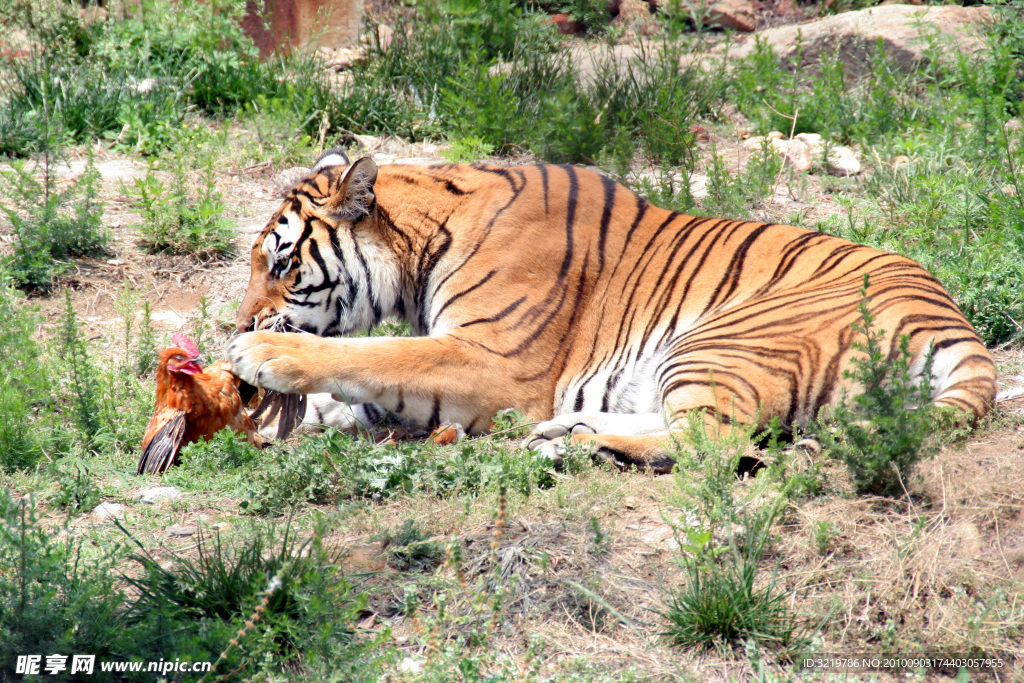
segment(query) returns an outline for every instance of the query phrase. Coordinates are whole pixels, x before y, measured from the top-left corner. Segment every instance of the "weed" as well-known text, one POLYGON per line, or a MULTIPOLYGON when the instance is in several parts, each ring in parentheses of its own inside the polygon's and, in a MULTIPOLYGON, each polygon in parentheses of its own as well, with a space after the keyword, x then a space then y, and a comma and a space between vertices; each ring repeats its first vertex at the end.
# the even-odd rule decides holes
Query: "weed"
POLYGON ((670 624, 664 634, 671 642, 684 647, 717 648, 738 647, 749 641, 777 652, 780 657, 787 658, 806 644, 805 630, 801 620, 791 613, 787 605, 790 595, 778 586, 776 572, 765 586, 759 580, 761 562, 771 538, 771 529, 787 499, 781 496, 770 502, 764 501, 768 485, 766 476, 749 488, 739 486, 735 473, 752 434, 734 430, 728 434, 709 433, 702 416, 694 414, 688 417, 690 425, 686 445, 679 454, 676 478, 680 504, 688 513, 681 531, 677 525, 677 542, 686 553, 680 558, 687 582, 681 587, 669 590, 665 610, 659 614, 670 624), (746 489, 745 495, 737 496, 737 488, 746 489))
POLYGON ((100 404, 100 380, 90 358, 84 341, 81 337, 76 314, 73 307, 69 290, 65 290, 65 312, 58 342, 62 352, 60 357, 64 359, 68 380, 68 385, 74 420, 81 436, 83 446, 89 449, 102 426, 100 404))
POLYGON ((190 469, 212 475, 221 474, 257 462, 261 456, 260 450, 232 429, 222 429, 209 440, 200 440, 189 444, 181 449, 181 463, 190 469))
POLYGON ((194 255, 202 257, 218 257, 231 253, 235 227, 231 220, 222 216, 225 206, 223 197, 216 185, 217 176, 212 157, 207 157, 202 166, 202 173, 197 192, 189 192, 190 185, 184 160, 179 156, 171 165, 172 182, 169 187, 157 177, 153 164, 144 178, 134 178, 132 185, 122 185, 122 190, 127 194, 135 196, 144 221, 137 225, 144 245, 152 251, 194 255))
POLYGON ((345 662, 361 656, 361 647, 354 634, 354 620, 366 599, 340 570, 343 549, 324 545, 320 539, 327 529, 320 523, 310 538, 301 541, 289 523, 282 531, 257 529, 248 539, 228 547, 217 534, 212 540, 197 536, 197 557, 176 556, 172 567, 166 568, 118 523, 119 527, 139 549, 131 557, 142 569, 141 576, 121 576, 138 594, 124 616, 133 629, 149 630, 155 638, 144 646, 158 652, 174 651, 186 645, 210 656, 226 650, 242 625, 247 636, 228 660, 232 664, 256 665, 267 655, 280 664, 308 657, 345 662), (182 626, 189 624, 188 632, 206 631, 206 639, 191 642, 182 626), (258 604, 264 604, 259 625, 249 617, 258 604), (268 594, 267 587, 274 582, 281 587, 268 594))
POLYGON ((0 171, 0 175, 4 180, 2 195, 13 204, 0 206, 13 230, 15 238, 13 252, 3 259, 3 264, 13 276, 19 288, 32 292, 46 293, 52 288, 55 277, 63 270, 69 257, 98 254, 104 251, 109 238, 101 223, 102 209, 96 198, 96 184, 99 177, 90 159, 83 174, 65 189, 58 190, 56 173, 57 157, 48 150, 34 169, 29 169, 24 160, 13 160, 10 171, 0 171), (41 180, 36 180, 36 173, 41 171, 41 180))
POLYGON ((759 564, 780 506, 775 505, 766 513, 758 516, 747 515, 741 538, 730 538, 728 548, 716 553, 711 544, 711 534, 691 535, 690 554, 683 562, 687 581, 683 587, 671 592, 663 616, 671 624, 664 635, 677 645, 690 648, 698 647, 708 649, 739 646, 748 641, 776 650, 785 658, 806 644, 800 621, 788 609, 789 594, 779 588, 775 574, 764 587, 758 587, 759 564))
POLYGON ((655 178, 640 177, 630 184, 631 188, 637 193, 645 197, 654 204, 660 207, 684 213, 692 211, 696 206, 696 201, 691 191, 689 174, 685 173, 678 177, 670 170, 659 169, 655 178))
POLYGON ((55 398, 52 393, 56 378, 52 366, 45 357, 43 345, 35 338, 39 317, 27 307, 9 275, 0 268, 0 317, 4 322, 0 327, 0 375, 4 378, 0 385, 0 460, 0 469, 8 471, 32 466, 67 435, 57 421, 55 398))
POLYGON ((452 142, 451 148, 449 150, 442 152, 443 156, 456 163, 463 162, 476 161, 489 156, 494 152, 494 146, 477 137, 462 137, 452 142))
POLYGON ((153 326, 151 304, 147 301, 139 302, 139 295, 127 282, 122 289, 115 304, 118 314, 122 317, 125 366, 135 376, 144 376, 154 369, 157 357, 156 332, 153 326), (139 318, 136 332, 136 318, 139 318))
POLYGON ((120 553, 120 545, 112 545, 98 558, 89 560, 83 552, 83 543, 69 535, 61 541, 41 523, 39 512, 31 496, 15 502, 6 490, 0 490, 0 634, 0 678, 13 677, 13 668, 18 656, 33 653, 94 653, 98 659, 111 659, 124 640, 123 622, 119 610, 123 598, 115 586, 111 570, 120 553))
POLYGON ((712 161, 708 171, 708 195, 701 207, 710 215, 717 215, 739 218, 749 217, 750 210, 771 195, 782 164, 781 157, 774 153, 766 143, 748 162, 742 173, 738 173, 734 176, 729 172, 725 159, 712 150, 712 161))
POLYGON ((831 550, 837 534, 834 530, 832 523, 824 520, 819 520, 814 526, 812 532, 811 544, 820 556, 826 556, 831 550))
POLYGON ((844 371, 844 376, 863 388, 862 393, 844 399, 831 412, 827 423, 817 428, 824 446, 846 463, 852 474, 857 492, 901 497, 914 467, 919 461, 934 454, 937 447, 932 437, 933 409, 931 401, 931 354, 927 356, 919 380, 910 372, 914 360, 908 351, 909 337, 900 337, 898 350, 892 355, 883 350, 884 331, 875 331, 868 293, 868 277, 866 273, 859 306, 860 321, 851 328, 865 340, 852 342, 851 346, 862 354, 851 359, 852 369, 844 371))
POLYGON ((420 571, 433 569, 440 565, 444 559, 444 552, 438 544, 420 530, 412 519, 406 519, 395 532, 384 532, 376 536, 374 540, 380 541, 387 556, 388 564, 399 571, 420 571))
POLYGON ((248 514, 280 514, 298 504, 307 502, 324 503, 335 500, 338 494, 335 486, 342 481, 325 448, 318 447, 318 439, 310 439, 292 451, 282 451, 259 471, 251 483, 248 497, 239 506, 248 514))
POLYGON ((101 501, 100 491, 93 482, 88 463, 80 457, 68 456, 56 462, 51 469, 51 476, 55 479, 56 490, 49 502, 65 510, 69 516, 90 511, 101 501))

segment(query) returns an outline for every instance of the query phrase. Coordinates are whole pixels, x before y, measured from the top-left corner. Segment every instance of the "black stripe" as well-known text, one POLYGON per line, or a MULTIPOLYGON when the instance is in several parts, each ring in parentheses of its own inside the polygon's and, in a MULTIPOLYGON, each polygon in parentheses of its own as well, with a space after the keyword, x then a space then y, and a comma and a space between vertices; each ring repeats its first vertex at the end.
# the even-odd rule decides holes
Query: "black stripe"
POLYGON ((615 202, 614 198, 616 187, 616 183, 611 179, 606 176, 602 175, 600 177, 604 192, 604 202, 599 230, 598 253, 598 276, 602 273, 604 269, 606 243, 608 231, 615 202))
POLYGON ((435 395, 433 405, 431 416, 428 425, 429 428, 435 428, 439 426, 440 422, 440 415, 441 399, 439 395, 435 395))
POLYGON ((441 314, 453 303, 460 298, 466 295, 480 287, 488 281, 495 275, 497 271, 492 269, 489 273, 473 285, 450 297, 442 306, 435 315, 431 323, 432 327, 436 323, 441 314))

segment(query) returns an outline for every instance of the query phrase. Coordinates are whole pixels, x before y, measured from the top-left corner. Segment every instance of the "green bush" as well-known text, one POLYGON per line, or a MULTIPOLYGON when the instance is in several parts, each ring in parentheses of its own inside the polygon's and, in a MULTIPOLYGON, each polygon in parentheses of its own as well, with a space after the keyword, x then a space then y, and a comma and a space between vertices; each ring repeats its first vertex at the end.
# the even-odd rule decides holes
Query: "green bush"
POLYGON ((6 490, 0 490, 0 679, 13 680, 16 657, 29 654, 77 653, 95 655, 98 660, 111 659, 120 652, 120 646, 125 639, 124 627, 120 612, 123 596, 116 588, 112 569, 121 549, 116 544, 96 559, 87 559, 83 542, 68 534, 62 541, 42 523, 34 502, 29 496, 16 503, 6 490))
POLYGON ((782 658, 787 658, 808 643, 800 620, 789 610, 790 593, 779 588, 776 574, 765 585, 759 585, 759 567, 778 507, 760 517, 747 516, 741 538, 730 538, 728 548, 714 548, 710 530, 688 531, 683 548, 690 554, 683 558, 685 585, 670 591, 666 607, 661 616, 670 623, 664 634, 673 644, 688 648, 719 649, 736 648, 751 643, 779 652, 782 658))
POLYGON ((0 134, 0 154, 21 156, 42 150, 51 132, 75 143, 106 138, 119 147, 151 154, 172 144, 188 110, 197 109, 205 114, 235 114, 260 101, 280 102, 299 112, 303 126, 317 128, 330 99, 329 88, 316 62, 299 54, 262 63, 237 19, 247 10, 245 0, 216 0, 210 3, 193 0, 144 0, 111 13, 105 21, 88 23, 72 7, 54 3, 44 11, 14 12, 13 24, 25 32, 35 47, 29 59, 2 58, 1 63, 13 76, 0 83, 0 134))
MULTIPOLYGON (((750 446, 752 431, 733 428, 729 433, 706 425, 703 414, 694 413, 688 416, 689 428, 679 446, 675 476, 677 491, 673 504, 684 511, 674 523, 685 582, 667 591, 665 608, 660 613, 669 626, 663 634, 672 643, 686 648, 725 649, 752 645, 774 651, 779 658, 789 658, 808 643, 805 624, 787 607, 792 595, 777 584, 777 568, 766 584, 761 578, 761 566, 771 541, 771 530, 787 501, 785 494, 772 495, 772 490, 786 474, 771 467, 744 486, 737 480, 737 471, 750 446)), ((775 425, 763 436, 770 439, 770 451, 777 451, 775 425)))
POLYGON ((5 471, 33 467, 46 452, 52 453, 56 444, 67 440, 67 433, 60 426, 56 411, 60 409, 52 392, 57 377, 52 364, 46 359, 43 345, 34 337, 40 320, 37 314, 27 307, 22 296, 15 288, 11 277, 0 268, 0 319, 4 320, 0 328, 0 416, 0 469, 5 471))
POLYGON ((735 219, 749 218, 751 210, 771 195, 778 181, 778 175, 782 167, 782 158, 766 144, 748 160, 744 170, 732 176, 723 157, 714 152, 708 172, 707 190, 708 194, 702 203, 702 208, 708 215, 729 217, 735 219))
POLYGON ((145 247, 154 252, 167 252, 177 254, 189 254, 201 257, 221 257, 232 252, 235 234, 233 221, 223 216, 226 203, 216 185, 217 171, 212 157, 207 156, 202 163, 202 175, 196 191, 189 190, 193 186, 188 176, 188 169, 183 158, 179 156, 171 162, 171 182, 168 186, 157 176, 152 164, 145 178, 134 178, 132 185, 122 185, 123 190, 137 199, 139 211, 144 219, 137 227, 145 247))
POLYGON ((148 638, 139 640, 135 653, 155 658, 187 648, 192 659, 217 659, 218 653, 227 652, 226 661, 217 662, 222 673, 239 667, 252 672, 273 663, 271 670, 287 669, 320 661, 348 670, 358 671, 372 641, 364 644, 356 637, 354 625, 366 597, 340 567, 345 549, 326 545, 320 540, 327 530, 319 524, 309 539, 302 540, 288 524, 283 531, 258 529, 246 539, 228 546, 218 535, 211 540, 197 535, 197 555, 175 557, 172 567, 166 568, 133 538, 139 549, 131 557, 142 569, 141 576, 121 576, 137 595, 123 615, 133 632, 147 634, 148 638))
POLYGON ((905 335, 900 338, 898 352, 892 358, 883 347, 886 332, 876 330, 867 295, 868 279, 866 273, 860 308, 861 321, 853 325, 853 331, 865 339, 852 342, 852 347, 863 354, 851 359, 852 369, 844 371, 844 376, 863 388, 861 393, 842 399, 818 430, 823 445, 846 463, 852 475, 857 493, 891 496, 903 496, 910 475, 919 461, 934 454, 938 447, 933 437, 934 415, 930 385, 931 357, 926 360, 921 379, 915 379, 909 371, 913 360, 908 350, 909 338, 905 335))
POLYGON ((96 198, 99 175, 90 159, 83 174, 64 189, 58 189, 56 172, 57 158, 48 151, 34 168, 29 168, 24 160, 14 160, 9 171, 0 171, 0 177, 5 181, 0 194, 12 204, 0 206, 13 230, 15 238, 13 252, 2 261, 20 288, 30 292, 47 292, 52 288, 54 279, 65 267, 69 257, 100 254, 105 250, 110 236, 102 225, 102 207, 96 198))
POLYGON ((181 463, 192 469, 209 474, 224 473, 257 462, 261 456, 260 449, 246 441, 245 437, 229 428, 225 428, 215 434, 211 441, 200 440, 187 445, 181 449, 181 463))

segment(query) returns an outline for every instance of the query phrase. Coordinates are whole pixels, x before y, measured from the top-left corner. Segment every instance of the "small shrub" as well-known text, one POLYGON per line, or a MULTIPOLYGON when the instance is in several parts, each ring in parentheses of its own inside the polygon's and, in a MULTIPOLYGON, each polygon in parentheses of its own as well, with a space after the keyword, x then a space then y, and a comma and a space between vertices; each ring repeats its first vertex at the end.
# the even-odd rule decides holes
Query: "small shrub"
POLYGON ((34 501, 29 496, 16 503, 5 489, 0 491, 0 678, 13 681, 16 656, 28 654, 85 653, 96 655, 98 660, 112 660, 124 638, 124 624, 120 611, 122 596, 115 586, 112 569, 121 549, 116 543, 97 559, 87 560, 80 541, 69 535, 62 541, 42 523, 34 501))
POLYGON ((865 339, 850 344, 863 355, 851 359, 852 369, 844 371, 844 376, 863 387, 862 393, 846 398, 832 410, 827 422, 818 428, 824 446, 846 463, 852 475, 857 493, 900 497, 905 491, 905 483, 919 461, 934 454, 938 446, 932 437, 934 408, 931 399, 931 357, 927 359, 920 379, 913 378, 910 370, 913 359, 908 349, 909 338, 905 335, 900 338, 898 352, 891 358, 883 349, 884 331, 876 331, 867 293, 869 277, 866 273, 859 310, 862 319, 851 328, 865 339))
POLYGON ((56 378, 53 366, 45 357, 43 345, 35 338, 39 317, 24 303, 23 296, 15 288, 11 277, 0 269, 0 335, 0 410, 0 470, 7 471, 31 467, 58 442, 66 440, 66 434, 60 425, 56 413, 58 407, 52 394, 56 378))
POLYGON ((89 355, 85 341, 81 338, 76 314, 71 301, 70 290, 65 290, 66 303, 63 322, 57 342, 67 377, 68 397, 73 410, 73 418, 81 436, 83 446, 89 448, 102 428, 101 395, 101 382, 97 371, 89 355))
POLYGON ((571 19, 580 22, 587 33, 598 33, 603 32, 611 18, 607 3, 603 0, 569 0, 561 6, 562 12, 569 14, 571 19))
POLYGON ((494 151, 494 146, 477 137, 462 137, 453 141, 450 149, 442 152, 443 156, 456 163, 478 161, 491 155, 494 151))
POLYGON ((772 151, 769 145, 765 145, 749 159, 744 170, 733 176, 729 171, 723 158, 717 154, 713 153, 711 165, 708 170, 708 196, 702 203, 702 208, 708 215, 723 216, 736 219, 749 217, 752 209, 772 194, 782 163, 781 157, 772 151))
POLYGON ((218 534, 212 540, 199 535, 196 558, 177 556, 169 569, 161 564, 133 538, 139 550, 130 557, 142 568, 142 576, 121 576, 138 594, 127 610, 124 618, 134 631, 149 634, 149 639, 136 648, 156 655, 187 646, 195 653, 213 659, 226 649, 230 655, 222 670, 229 666, 255 669, 273 661, 276 666, 294 666, 299 660, 317 659, 341 665, 361 658, 364 652, 355 635, 354 623, 366 600, 340 569, 344 550, 324 545, 320 539, 327 530, 319 523, 311 537, 303 542, 288 524, 282 532, 257 530, 251 537, 228 546, 218 534), (267 600, 262 610, 255 610, 263 597, 267 600))
POLYGON ((414 520, 408 518, 395 532, 386 532, 377 535, 374 539, 380 542, 387 556, 388 564, 399 571, 420 571, 433 569, 440 565, 444 559, 445 553, 438 543, 422 532, 416 525, 414 520))
POLYGON ((81 457, 68 456, 56 462, 51 469, 51 474, 57 489, 47 502, 52 504, 66 511, 69 516, 89 512, 99 504, 101 499, 100 491, 93 482, 88 465, 81 457))
POLYGON ((823 557, 829 553, 832 547, 837 534, 834 530, 832 523, 824 520, 819 520, 814 526, 812 530, 811 544, 818 554, 823 557))
POLYGON ((122 185, 123 192, 136 197, 144 221, 137 226, 145 247, 154 252, 166 252, 178 254, 189 254, 202 257, 219 257, 231 253, 234 236, 234 222, 222 215, 226 205, 216 185, 217 174, 212 158, 208 157, 203 163, 200 181, 196 192, 189 191, 191 186, 184 161, 180 157, 174 161, 171 169, 172 181, 169 187, 157 177, 152 164, 145 178, 135 178, 132 185, 122 185))
POLYGON ((100 254, 105 250, 109 237, 102 225, 102 207, 96 199, 98 175, 90 159, 85 171, 76 181, 63 190, 58 190, 56 172, 57 157, 48 151, 34 169, 29 169, 23 159, 12 162, 10 171, 0 171, 0 175, 5 181, 0 192, 13 206, 0 206, 12 228, 15 238, 12 254, 2 260, 21 290, 46 293, 52 288, 55 277, 63 270, 69 257, 100 254), (43 178, 36 180, 36 174, 40 170, 43 178))

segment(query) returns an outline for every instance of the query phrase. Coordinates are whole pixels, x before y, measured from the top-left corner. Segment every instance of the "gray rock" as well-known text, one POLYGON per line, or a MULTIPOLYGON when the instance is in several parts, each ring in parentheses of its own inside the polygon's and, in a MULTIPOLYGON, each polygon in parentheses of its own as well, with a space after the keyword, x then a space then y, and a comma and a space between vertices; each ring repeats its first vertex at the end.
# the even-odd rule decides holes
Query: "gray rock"
POLYGON ((852 150, 846 147, 841 146, 837 146, 830 149, 826 163, 827 170, 830 174, 842 177, 846 177, 858 174, 862 169, 861 164, 852 150))
POLYGON ((175 487, 156 487, 149 489, 145 489, 141 491, 136 495, 136 499, 146 504, 154 504, 164 502, 168 502, 180 499, 184 495, 181 491, 175 487))
POLYGON ((197 530, 195 526, 177 525, 172 525, 166 529, 168 535, 171 536, 183 536, 182 537, 194 535, 197 530))
POLYGON ((102 502, 94 508, 91 515, 95 521, 103 521, 119 517, 123 517, 124 506, 122 504, 110 502, 102 502))

